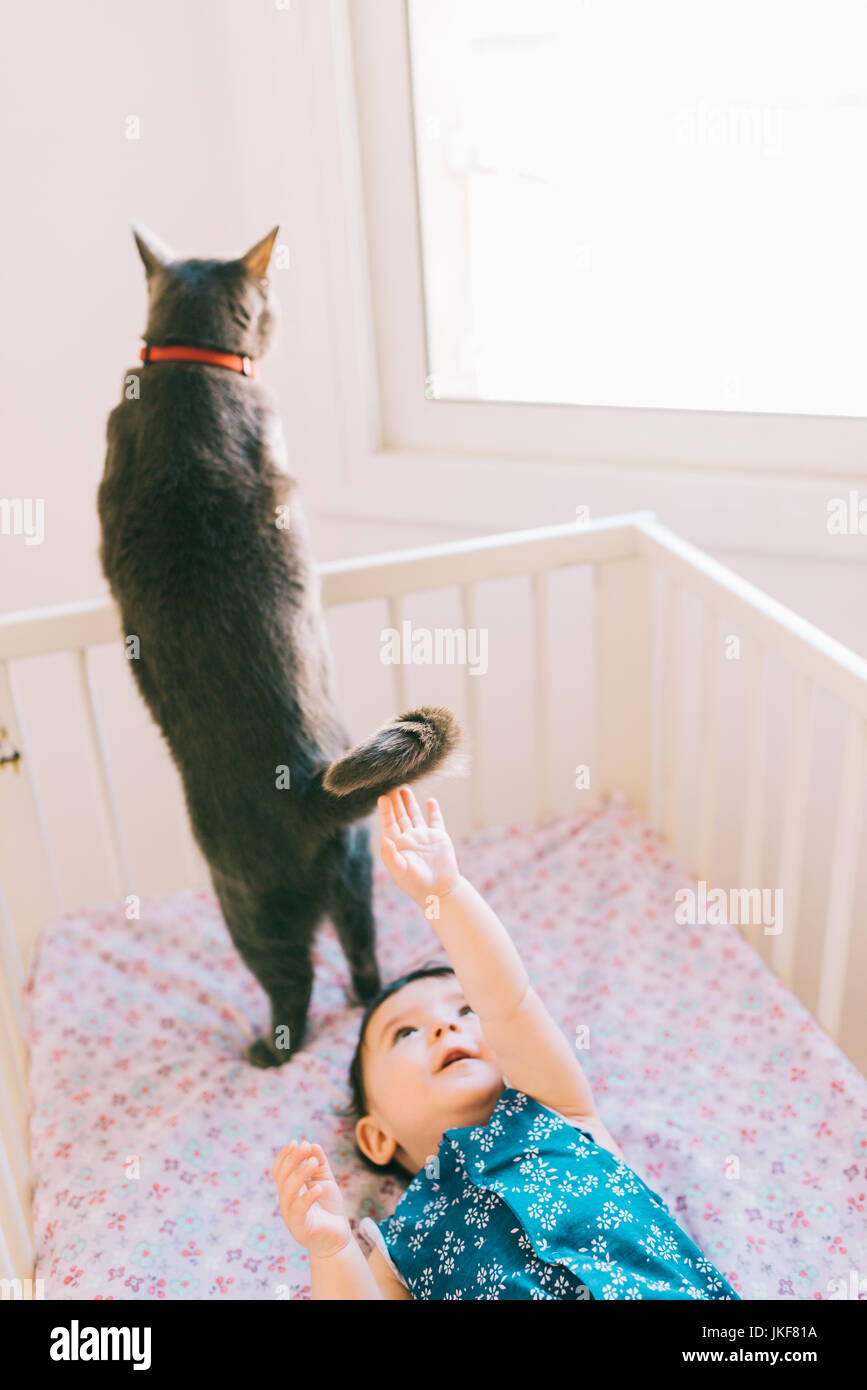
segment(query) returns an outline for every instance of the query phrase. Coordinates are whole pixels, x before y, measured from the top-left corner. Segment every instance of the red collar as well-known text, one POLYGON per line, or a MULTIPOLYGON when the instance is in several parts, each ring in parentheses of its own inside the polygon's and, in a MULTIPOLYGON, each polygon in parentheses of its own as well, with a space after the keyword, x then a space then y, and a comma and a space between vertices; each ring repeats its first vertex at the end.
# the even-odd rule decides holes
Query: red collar
POLYGON ((140 350, 140 359, 144 364, 166 361, 192 361, 224 367, 250 377, 255 377, 257 373, 256 363, 248 357, 235 354, 213 351, 196 347, 178 346, 155 346, 147 345, 140 350))

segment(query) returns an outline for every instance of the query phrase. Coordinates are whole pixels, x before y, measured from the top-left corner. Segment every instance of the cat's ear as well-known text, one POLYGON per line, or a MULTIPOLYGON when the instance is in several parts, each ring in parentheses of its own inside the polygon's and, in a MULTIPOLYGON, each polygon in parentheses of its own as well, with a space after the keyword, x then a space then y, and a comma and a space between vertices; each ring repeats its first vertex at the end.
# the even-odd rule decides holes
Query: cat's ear
POLYGON ((168 246, 141 224, 133 223, 132 229, 136 244, 148 278, 157 270, 163 268, 175 258, 168 246))
POLYGON ((266 275, 273 250, 274 244, 279 231, 279 226, 275 226, 264 238, 253 246, 241 259, 241 263, 249 276, 257 281, 266 275))

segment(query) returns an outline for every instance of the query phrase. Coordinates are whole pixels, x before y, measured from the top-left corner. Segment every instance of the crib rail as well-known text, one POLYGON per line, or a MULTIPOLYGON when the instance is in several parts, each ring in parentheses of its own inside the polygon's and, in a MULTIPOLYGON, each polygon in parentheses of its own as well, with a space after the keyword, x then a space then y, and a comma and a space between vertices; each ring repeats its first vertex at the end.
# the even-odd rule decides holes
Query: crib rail
MULTIPOLYGON (((721 616, 740 627, 749 637, 747 659, 752 670, 747 721, 745 810, 742 828, 740 883, 746 886, 762 882, 767 654, 773 650, 794 670, 796 682, 786 767, 780 877, 786 909, 786 930, 773 940, 771 963, 786 985, 791 987, 800 923, 800 880, 804 854, 812 710, 817 686, 835 696, 847 709, 847 726, 822 948, 817 1018, 832 1038, 839 1038, 850 946, 854 925, 855 887, 867 778, 867 661, 653 520, 641 518, 634 530, 641 553, 666 576, 667 629, 672 665, 681 657, 676 635, 679 592, 682 587, 696 594, 705 604, 704 674, 702 695, 703 749, 710 766, 716 763, 716 685, 709 673, 721 616)), ((678 797, 677 698, 670 690, 672 713, 666 733, 666 807, 663 824, 666 837, 679 854, 682 846, 678 797)), ((702 849, 696 872, 707 874, 712 840, 713 798, 703 798, 702 849)))
MULTIPOLYGON (((786 900, 786 930, 772 941, 771 965, 791 987, 799 938, 799 900, 810 789, 809 757, 816 692, 825 689, 843 704, 848 721, 821 949, 818 1019, 833 1037, 839 1037, 847 977, 867 769, 867 662, 643 513, 470 540, 319 566, 323 603, 332 607, 384 600, 390 625, 400 631, 408 596, 445 588, 458 590, 462 628, 477 628, 479 585, 523 575, 531 585, 534 789, 539 816, 552 809, 549 577, 559 567, 592 566, 594 578, 593 654, 588 666, 594 688, 593 794, 598 800, 619 789, 645 814, 695 876, 709 877, 718 831, 715 794, 720 726, 718 655, 722 632, 734 624, 745 636, 748 699, 743 760, 745 772, 739 878, 746 887, 763 881, 765 871, 767 659, 772 652, 794 673, 778 875, 786 900), (699 659, 699 765, 690 771, 691 834, 684 835, 683 672, 692 655, 685 650, 682 615, 684 593, 701 603, 702 635, 699 659)), ((16 690, 15 663, 39 656, 66 652, 74 662, 90 758, 97 772, 111 894, 129 891, 131 875, 124 825, 89 659, 90 650, 123 638, 118 613, 109 598, 0 617, 0 723, 21 755, 21 795, 28 797, 46 881, 59 911, 78 905, 64 901, 43 795, 34 769, 25 712, 16 690)), ((0 1100, 0 1279, 30 1278, 33 1262, 27 1129, 27 1082, 20 993, 36 920, 12 922, 0 891, 0 1100)), ((466 667, 463 676, 468 742, 475 749, 480 733, 479 687, 466 667)), ((471 783, 473 822, 483 823, 483 768, 477 762, 471 783)), ((394 708, 408 705, 406 669, 391 667, 394 708)), ((190 887, 195 854, 188 858, 190 887)))

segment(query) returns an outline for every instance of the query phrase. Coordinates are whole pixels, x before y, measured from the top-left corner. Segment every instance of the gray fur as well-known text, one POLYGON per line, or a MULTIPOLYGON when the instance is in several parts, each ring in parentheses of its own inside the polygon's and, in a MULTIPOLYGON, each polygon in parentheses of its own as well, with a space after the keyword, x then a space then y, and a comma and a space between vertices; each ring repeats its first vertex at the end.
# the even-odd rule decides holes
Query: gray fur
MULTIPOLYGON (((429 708, 407 712, 347 753, 349 739, 336 709, 333 674, 313 562, 296 487, 283 459, 279 417, 258 381, 218 366, 169 361, 130 369, 140 380, 140 399, 123 399, 108 417, 106 462, 98 499, 103 569, 121 613, 125 633, 140 638, 140 658, 131 662, 138 686, 165 738, 182 777, 190 820, 237 950, 271 998, 271 1029, 246 1054, 256 1065, 281 1065, 291 1053, 276 1044, 274 1029, 288 1025, 292 1052, 303 1039, 313 979, 312 944, 317 924, 329 914, 340 936, 357 1002, 369 1001, 380 987, 371 906, 371 858, 366 828, 352 823, 373 811, 377 797, 395 785, 434 771, 458 743, 457 725, 448 710, 429 708), (277 788, 277 767, 289 767, 290 789, 277 788), (276 524, 283 506, 290 507, 288 530, 276 524)), ((148 344, 194 345, 261 358, 275 332, 276 306, 265 273, 277 230, 236 260, 174 260, 166 247, 140 226, 134 230, 149 282, 148 344)))

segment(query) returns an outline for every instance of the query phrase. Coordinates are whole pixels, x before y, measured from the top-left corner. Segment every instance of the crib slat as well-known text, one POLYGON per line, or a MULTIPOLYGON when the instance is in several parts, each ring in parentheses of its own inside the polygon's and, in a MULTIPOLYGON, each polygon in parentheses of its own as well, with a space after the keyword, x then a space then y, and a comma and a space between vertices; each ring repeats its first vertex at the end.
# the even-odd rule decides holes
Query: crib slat
POLYGON ((11 1196, 4 1197, 0 1188, 0 1278, 12 1279, 16 1277, 15 1268, 15 1263, 4 1234, 4 1224, 3 1215, 6 1209, 6 1201, 11 1200, 11 1196))
POLYGON ((663 630, 664 616, 660 617, 661 599, 664 594, 664 577, 661 571, 651 568, 649 579, 649 596, 651 619, 651 742, 650 746, 648 819, 652 830, 660 836, 662 832, 662 767, 664 759, 664 712, 662 707, 661 680, 661 665, 657 654, 662 655, 664 634, 663 630))
POLYGON ((30 1165, 27 1150, 28 1120, 28 1091, 26 1075, 20 1068, 18 1042, 5 1016, 0 1021, 0 1138, 6 1147, 7 1157, 17 1199, 29 1210, 30 1184, 30 1165))
POLYGON ((2 884, 0 884, 0 962, 2 969, 0 976, 8 984, 14 995, 13 1008, 19 1031, 23 1034, 23 1014, 20 1001, 20 992, 24 983, 24 968, 2 884))
POLYGON ((682 590, 676 582, 666 575, 664 594, 663 668, 662 673, 663 723, 662 802, 662 834, 673 851, 678 854, 680 846, 680 746, 682 693, 682 624, 681 620, 682 590))
POLYGON ((549 736, 551 721, 550 702, 548 589, 548 571, 538 571, 532 575, 533 601, 534 693, 536 780, 536 819, 542 819, 551 812, 550 787, 550 749, 549 736))
POLYGON ((29 1173, 25 1145, 28 1126, 28 1091, 26 1079, 26 1061, 22 1055, 23 1047, 20 1037, 16 1036, 5 1011, 0 1019, 0 1077, 3 1083, 0 1095, 0 1131, 9 1147, 10 1158, 20 1190, 26 1194, 29 1173))
POLYGON ((802 870, 808 796, 814 690, 814 682, 803 673, 797 677, 794 695, 787 762, 783 829, 781 842, 779 878, 783 905, 783 929, 772 940, 772 966, 787 987, 792 988, 797 942, 802 870))
POLYGON ((4 969, 0 974, 0 1006, 1 1026, 6 1027, 8 1035, 8 1053, 14 1066, 15 1077, 26 1107, 26 1053, 24 1045, 24 1010, 21 1005, 21 989, 24 982, 24 970, 18 950, 18 946, 3 892, 0 887, 0 959, 4 969))
MULTIPOLYGON (((477 677, 472 676, 469 661, 464 667, 464 682, 466 699, 470 752, 472 759, 472 774, 470 779, 471 823, 473 828, 480 828, 484 822, 483 808, 484 804, 482 784, 482 763, 480 739, 480 694, 477 677)), ((467 634, 477 628, 476 586, 473 582, 460 585, 461 623, 467 634)))
POLYGON ((12 1012, 7 1006, 10 982, 4 979, 0 985, 0 1115, 0 1223, 9 1235, 11 1256, 15 1262, 13 1276, 28 1277, 32 1267, 33 1250, 28 1221, 31 1193, 30 1165, 27 1151, 28 1091, 26 1079, 26 1058, 22 1036, 15 1024, 12 1012))
POLYGON ((643 816, 649 813, 651 794, 652 732, 652 586, 647 565, 639 557, 596 564, 594 572, 595 742, 591 777, 595 802, 619 790, 643 816))
POLYGON ((15 1243, 16 1254, 7 1240, 5 1231, 7 1220, 11 1221, 12 1204, 15 1200, 14 1194, 4 1194, 0 1183, 0 1279, 15 1279, 28 1278, 33 1265, 25 1275, 21 1272, 26 1269, 26 1253, 17 1253, 20 1247, 15 1243))
POLYGON ((27 1214, 29 1207, 29 1186, 22 1194, 14 1176, 6 1146, 8 1133, 4 1124, 0 1140, 0 1263, 5 1266, 4 1277, 26 1279, 31 1277, 34 1265, 34 1246, 27 1214))
POLYGON ((818 1020, 835 1041, 839 1040, 849 947, 853 923, 856 875, 865 784, 867 777, 867 731, 864 719, 853 709, 848 718, 841 787, 830 878, 817 1014, 818 1020))
POLYGON ((112 863, 119 888, 122 893, 130 893, 132 880, 114 783, 112 778, 105 740, 89 670, 87 648, 79 648, 76 653, 76 665, 94 761, 98 770, 104 812, 109 831, 109 837, 112 853, 112 863))
POLYGON ((8 663, 3 661, 0 665, 0 708, 14 746, 18 746, 21 753, 24 772, 30 791, 49 878, 58 912, 63 912, 63 901, 59 878, 41 796, 30 751, 29 742, 17 699, 8 663))
MULTIPOLYGON (((407 712, 409 708, 407 690, 406 666, 401 662, 392 665, 392 671, 395 705, 395 714, 401 714, 407 712)), ((389 626, 401 636, 400 649, 403 654, 402 627, 404 619, 403 598, 399 595, 392 595, 388 599, 389 626)))
POLYGON ((720 617, 718 611, 705 604, 703 611, 702 658, 700 705, 700 735, 698 769, 699 784, 696 798, 698 806, 696 864, 697 876, 711 884, 713 873, 713 837, 715 817, 718 750, 719 658, 720 617))
MULTIPOLYGON (((762 880, 764 815, 764 791, 766 756, 766 732, 767 658, 765 646, 752 638, 746 640, 745 678, 746 682, 746 721, 744 750, 747 773, 741 841, 739 878, 741 889, 749 891, 766 886, 762 880)), ((761 922, 742 925, 742 934, 755 946, 760 938, 761 922)))

